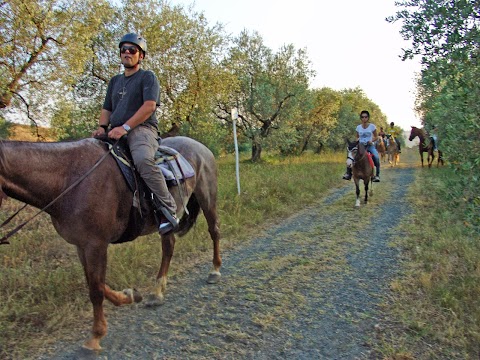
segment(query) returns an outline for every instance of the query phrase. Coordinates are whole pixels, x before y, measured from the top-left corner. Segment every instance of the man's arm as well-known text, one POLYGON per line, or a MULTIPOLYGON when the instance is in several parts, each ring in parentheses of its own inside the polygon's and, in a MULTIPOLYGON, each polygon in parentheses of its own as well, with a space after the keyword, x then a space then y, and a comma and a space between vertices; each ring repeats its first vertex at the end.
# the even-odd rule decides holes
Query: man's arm
MULTIPOLYGON (((146 100, 143 104, 131 118, 127 120, 124 124, 128 125, 132 129, 139 125, 149 118, 156 109, 156 101, 150 100, 146 100)), ((122 125, 114 128, 109 132, 108 136, 114 139, 118 139, 127 134, 127 132, 122 125)))
POLYGON ((92 134, 93 137, 102 135, 107 133, 107 129, 108 127, 111 114, 111 112, 105 109, 102 109, 101 112, 99 120, 99 126, 92 134))

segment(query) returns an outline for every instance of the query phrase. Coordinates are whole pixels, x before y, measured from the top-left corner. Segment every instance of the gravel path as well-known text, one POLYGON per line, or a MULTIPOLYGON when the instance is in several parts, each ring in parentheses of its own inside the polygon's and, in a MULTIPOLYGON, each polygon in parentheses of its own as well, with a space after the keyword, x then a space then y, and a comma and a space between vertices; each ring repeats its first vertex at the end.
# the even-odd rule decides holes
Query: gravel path
POLYGON ((205 280, 211 264, 207 263, 187 274, 182 274, 170 279, 164 305, 156 309, 145 308, 140 304, 132 307, 116 308, 106 304, 109 332, 102 343, 103 350, 99 355, 80 349, 88 334, 86 329, 76 334, 75 342, 62 341, 53 345, 49 353, 39 355, 40 359, 220 359, 368 359, 377 358, 370 346, 375 340, 375 333, 381 330, 382 304, 388 296, 390 282, 398 270, 400 250, 388 243, 400 235, 393 230, 411 211, 405 195, 414 178, 415 168, 384 169, 381 185, 388 194, 388 199, 373 195, 370 204, 354 211, 354 188, 352 182, 342 184, 314 206, 265 231, 246 245, 223 254, 222 281, 216 285, 206 285, 205 280))

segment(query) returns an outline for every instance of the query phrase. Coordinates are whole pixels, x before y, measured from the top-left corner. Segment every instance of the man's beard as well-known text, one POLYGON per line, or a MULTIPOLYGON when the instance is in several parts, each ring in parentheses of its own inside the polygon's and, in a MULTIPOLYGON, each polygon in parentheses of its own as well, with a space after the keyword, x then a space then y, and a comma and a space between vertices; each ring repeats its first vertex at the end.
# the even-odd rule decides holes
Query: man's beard
POLYGON ((139 60, 136 64, 132 65, 127 65, 122 63, 122 65, 125 67, 123 68, 131 69, 136 67, 140 65, 141 61, 139 60))

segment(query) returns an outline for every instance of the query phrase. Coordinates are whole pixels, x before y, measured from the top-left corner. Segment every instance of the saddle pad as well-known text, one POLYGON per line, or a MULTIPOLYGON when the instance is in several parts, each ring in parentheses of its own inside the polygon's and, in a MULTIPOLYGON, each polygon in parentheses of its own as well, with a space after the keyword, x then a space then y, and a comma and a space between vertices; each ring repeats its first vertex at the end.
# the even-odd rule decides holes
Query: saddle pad
POLYGON ((187 179, 194 176, 195 174, 194 170, 190 163, 177 151, 175 149, 160 145, 155 155, 155 162, 160 168, 168 184, 169 182, 172 186, 174 185, 178 185, 178 181, 187 179))
MULTIPOLYGON (((155 156, 155 161, 165 178, 168 187, 175 186, 189 178, 195 176, 195 171, 189 162, 178 152, 174 149, 164 146, 160 146, 155 156)), ((136 188, 135 174, 139 174, 130 166, 130 162, 125 159, 116 149, 110 146, 112 150, 111 153, 117 163, 129 186, 132 191, 135 192, 136 188)))
POLYGON ((376 167, 374 165, 373 156, 372 154, 368 152, 368 154, 367 152, 369 162, 372 168, 376 167))

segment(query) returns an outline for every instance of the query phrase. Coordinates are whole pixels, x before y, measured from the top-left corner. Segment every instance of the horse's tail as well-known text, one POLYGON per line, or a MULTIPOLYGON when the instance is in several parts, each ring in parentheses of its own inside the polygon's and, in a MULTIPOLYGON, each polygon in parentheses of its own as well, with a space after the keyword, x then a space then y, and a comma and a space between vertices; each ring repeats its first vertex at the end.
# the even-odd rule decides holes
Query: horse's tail
POLYGON ((188 233, 188 232, 192 227, 195 223, 198 216, 200 212, 200 206, 194 194, 192 194, 187 204, 188 215, 185 212, 180 221, 179 226, 177 233, 179 236, 183 236, 188 233))

